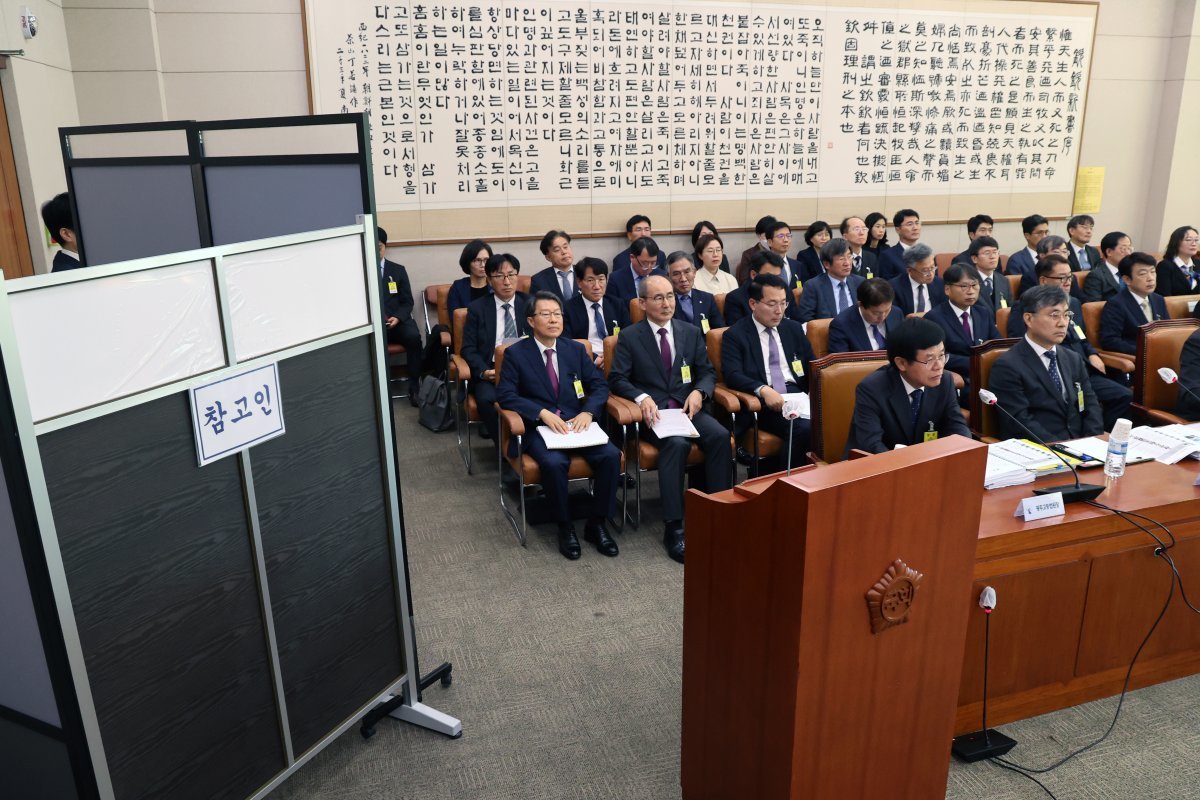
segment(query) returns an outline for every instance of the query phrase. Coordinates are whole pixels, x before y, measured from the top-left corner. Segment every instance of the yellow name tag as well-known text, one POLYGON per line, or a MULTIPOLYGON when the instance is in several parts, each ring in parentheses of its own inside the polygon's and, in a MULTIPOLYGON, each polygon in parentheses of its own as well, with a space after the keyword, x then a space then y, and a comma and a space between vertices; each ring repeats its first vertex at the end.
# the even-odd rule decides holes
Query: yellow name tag
POLYGON ((388 290, 390 294, 397 294, 398 290, 397 283, 394 281, 388 281, 388 290))
POLYGON ((709 322, 706 317, 702 316, 700 324, 703 333, 707 334, 710 330, 710 326, 709 322))
POLYGON ((573 383, 574 388, 577 398, 582 399, 585 395, 583 385, 580 379, 576 379, 573 383))
POLYGON ((1081 385, 1076 382, 1077 398, 1077 404, 1079 412, 1083 413, 1085 409, 1084 396, 1081 385))
POLYGON ((798 359, 792 360, 791 366, 792 370, 796 377, 803 377, 805 373, 804 372, 803 362, 798 359))
POLYGON ((873 274, 871 271, 867 271, 866 274, 867 279, 871 279, 873 278, 873 274))
POLYGON ((692 375, 690 365, 684 364, 681 368, 681 379, 684 384, 690 384, 692 381, 692 375))
POLYGON ((801 279, 798 275, 795 280, 795 287, 799 289, 802 288, 802 281, 801 279))
POLYGON ((1086 338, 1084 331, 1080 325, 1077 324, 1073 326, 1076 334, 1081 341, 1086 338))
POLYGON ((612 332, 613 336, 619 335, 620 331, 620 326, 614 322, 612 332))
POLYGON ((1006 298, 1002 295, 1000 299, 1000 308, 1008 308, 1009 306, 1006 298))
POLYGON ((939 436, 938 432, 934 430, 924 432, 923 437, 923 442, 929 442, 937 440, 939 436))

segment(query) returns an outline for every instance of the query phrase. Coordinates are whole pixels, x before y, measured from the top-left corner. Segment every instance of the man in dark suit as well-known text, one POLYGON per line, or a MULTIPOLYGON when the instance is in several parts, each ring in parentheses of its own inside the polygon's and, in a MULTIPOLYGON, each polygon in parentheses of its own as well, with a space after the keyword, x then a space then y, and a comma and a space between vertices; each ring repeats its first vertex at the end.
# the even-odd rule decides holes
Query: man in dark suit
POLYGON ((683 520, 686 463, 693 440, 705 454, 705 490, 711 492, 727 489, 731 484, 732 460, 729 432, 702 408, 715 388, 715 370, 708 359, 705 338, 698 327, 679 323, 675 317, 675 300, 670 281, 653 275, 642 283, 640 300, 645 314, 644 320, 629 327, 620 334, 609 375, 609 385, 615 394, 638 404, 641 409, 643 426, 640 435, 659 448, 658 468, 664 520, 664 546, 669 557, 680 563, 684 562, 685 539, 683 520), (674 436, 659 438, 653 429, 665 409, 681 409, 691 420, 699 435, 696 440, 674 436))
POLYGON ((497 253, 490 257, 485 268, 493 294, 480 298, 469 305, 463 335, 461 355, 471 369, 469 389, 476 398, 480 418, 494 445, 498 444, 498 416, 494 406, 496 400, 494 358, 495 348, 506 341, 512 341, 528 333, 526 314, 526 295, 516 292, 520 263, 512 254, 497 253))
POLYGON ((387 232, 382 228, 377 226, 377 240, 380 280, 380 294, 388 343, 402 345, 405 349, 408 378, 408 392, 411 405, 416 406, 423 351, 421 335, 412 314, 415 304, 410 282, 405 267, 386 258, 387 232))
POLYGON ((675 251, 667 258, 667 274, 675 295, 674 319, 698 327, 704 335, 712 328, 725 327, 725 322, 712 294, 695 288, 694 281, 696 270, 690 255, 683 251, 675 251))
POLYGON ((1130 238, 1122 232, 1116 231, 1107 234, 1102 238, 1100 247, 1102 262, 1087 273, 1084 281, 1082 302, 1107 301, 1119 293, 1122 288, 1118 267, 1121 260, 1133 252, 1130 238))
MULTIPOLYGON (((1039 285, 1028 290, 1021 300, 1027 331, 1024 338, 996 360, 989 374, 989 388, 1008 412, 1045 441, 1063 441, 1102 433, 1103 425, 1100 405, 1093 391, 1083 359, 1074 351, 1061 346, 1070 325, 1068 294, 1059 287, 1039 285)), ((1002 435, 1006 438, 1027 438, 1027 434, 1005 414, 997 414, 1002 435)))
POLYGON ((552 293, 559 297, 564 303, 578 293, 573 267, 573 253, 571 245, 571 236, 565 231, 551 230, 544 235, 539 244, 540 251, 550 265, 532 276, 530 288, 531 295, 543 291, 552 293))
POLYGON ((587 430, 603 412, 610 392, 601 372, 593 365, 584 347, 563 334, 562 302, 551 292, 538 292, 529 304, 525 315, 534 336, 518 341, 506 349, 496 394, 500 407, 518 413, 526 425, 521 447, 538 463, 542 486, 557 521, 559 551, 569 560, 578 559, 582 552, 568 511, 568 473, 571 455, 584 457, 593 472, 592 502, 583 536, 604 556, 617 556, 618 548, 604 526, 614 503, 622 455, 611 442, 567 450, 549 449, 537 428, 542 425, 560 434, 587 430))
POLYGON ((776 254, 783 260, 784 264, 781 277, 789 287, 798 287, 802 278, 802 269, 800 264, 796 259, 790 258, 787 254, 791 246, 792 234, 790 226, 781 220, 777 220, 766 227, 765 242, 769 251, 776 254))
POLYGON ((848 243, 843 238, 832 239, 821 248, 821 258, 824 273, 810 280, 805 284, 798 306, 798 320, 803 323, 816 319, 831 319, 846 309, 852 308, 858 287, 865 279, 851 273, 852 262, 848 243))
POLYGON ((757 239, 755 244, 743 251, 733 274, 739 285, 744 285, 750 278, 750 259, 757 252, 763 251, 768 249, 766 241, 766 231, 768 227, 776 222, 775 216, 767 215, 758 220, 755 227, 755 232, 757 239))
POLYGON ((1196 400, 1195 394, 1200 394, 1200 329, 1196 329, 1185 341, 1180 358, 1179 383, 1190 391, 1179 390, 1177 406, 1175 410, 1176 414, 1189 420, 1200 420, 1200 400, 1196 400))
POLYGON ((999 255, 997 241, 988 235, 980 235, 975 238, 968 249, 968 263, 973 266, 981 282, 979 303, 991 311, 994 319, 996 309, 1012 307, 1013 302, 1011 287, 1005 275, 999 271, 999 255))
POLYGON ((830 353, 870 351, 886 349, 889 335, 904 318, 902 312, 894 306, 894 290, 888 282, 880 278, 871 278, 859 285, 856 295, 857 299, 856 305, 841 312, 830 322, 828 337, 828 349, 830 353))
POLYGON ((896 212, 893 218, 893 223, 899 240, 897 244, 879 253, 879 276, 890 281, 904 274, 906 267, 903 257, 904 253, 919 242, 921 230, 921 223, 919 215, 915 210, 906 208, 896 212))
POLYGON ((783 417, 784 394, 807 392, 810 363, 814 356, 801 324, 784 317, 789 290, 778 276, 763 273, 746 286, 750 298, 751 314, 728 328, 722 342, 722 370, 726 385, 733 390, 755 394, 761 401, 762 409, 757 416, 759 429, 780 437, 785 443, 777 463, 769 465, 771 469, 787 468, 788 441, 791 436, 792 464, 805 464, 811 436, 810 420, 797 418, 793 423, 783 417))
POLYGON ((41 213, 44 223, 54 242, 61 247, 54 257, 51 272, 60 272, 85 266, 78 253, 78 244, 68 193, 64 192, 56 196, 42 206, 41 213))
MULTIPOLYGON (((752 312, 749 303, 748 282, 725 296, 724 318, 727 326, 731 326, 741 319, 751 316, 752 312)), ((752 255, 749 275, 751 282, 757 275, 773 275, 782 279, 782 260, 777 254, 764 250, 752 255)), ((790 289, 787 294, 787 306, 785 316, 798 322, 798 305, 794 301, 794 294, 790 289)))
MULTIPOLYGON (((1129 387, 1107 376, 1104 363, 1087 338, 1081 306, 1077 298, 1068 296, 1071 317, 1066 336, 1060 346, 1073 351, 1082 358, 1088 366, 1088 372, 1092 387, 1102 407, 1105 430, 1110 430, 1118 418, 1129 416, 1132 394, 1129 387)), ((1058 254, 1042 258, 1035 267, 1039 280, 1039 285, 1056 286, 1065 290, 1072 282, 1072 272, 1066 259, 1058 254)), ((1017 302, 1009 318, 1005 336, 1018 337, 1025 335, 1026 325, 1021 301, 1017 302)))
POLYGON ((951 263, 960 263, 971 264, 970 249, 970 244, 980 237, 993 237, 994 223, 993 218, 985 214, 978 214, 969 218, 966 225, 969 243, 968 248, 954 257, 951 263))
MULTIPOLYGON (((640 239, 652 239, 652 227, 650 218, 644 215, 633 215, 626 223, 626 236, 630 243, 630 247, 615 256, 612 263, 612 272, 615 276, 619 271, 629 268, 635 256, 632 245, 640 239)), ((664 269, 666 262, 664 253, 656 247, 654 255, 656 262, 651 269, 664 269)), ((636 297, 636 292, 629 298, 636 297)))
POLYGON ((614 263, 609 283, 608 293, 618 300, 623 300, 627 304, 638 296, 638 287, 646 277, 653 274, 665 277, 665 268, 658 265, 661 260, 665 265, 665 258, 654 239, 647 237, 634 239, 628 251, 629 257, 625 266, 619 266, 614 263))
POLYGON ((932 249, 928 245, 917 243, 904 252, 903 260, 906 269, 903 273, 889 281, 895 293, 895 303, 905 315, 920 312, 928 312, 933 306, 945 301, 944 282, 938 277, 932 249))
POLYGON ((1034 214, 1024 218, 1021 223, 1023 235, 1027 243, 1027 247, 1013 254, 1009 258, 1005 268, 1008 275, 1032 275, 1038 258, 1037 245, 1049 232, 1049 222, 1043 215, 1034 214))
POLYGON ((628 304, 616 300, 606 295, 608 267, 603 260, 592 257, 584 257, 574 268, 576 283, 580 290, 566 303, 564 311, 567 331, 571 338, 589 340, 592 346, 593 360, 597 367, 603 368, 604 338, 610 335, 618 335, 621 329, 630 325, 628 304))
POLYGON ((1073 272, 1090 270, 1100 265, 1103 260, 1099 251, 1090 244, 1094 228, 1094 220, 1089 214, 1074 215, 1068 222, 1067 229, 1069 240, 1068 244, 1069 248, 1068 262, 1073 272))
POLYGON ((1125 289, 1106 302, 1101 314, 1101 345, 1103 349, 1135 355, 1138 331, 1140 326, 1152 321, 1169 319, 1164 298, 1155 292, 1157 278, 1154 258, 1146 253, 1135 252, 1122 259, 1118 268, 1125 289))
POLYGON ((964 383, 962 398, 964 405, 970 396, 970 355, 972 346, 1001 337, 990 311, 978 304, 979 290, 979 280, 973 268, 963 264, 952 264, 944 274, 947 302, 936 305, 926 314, 926 318, 940 325, 945 333, 945 348, 949 356, 946 369, 959 375, 964 383))
POLYGON ((946 355, 941 327, 927 319, 911 318, 902 321, 891 334, 887 345, 888 365, 867 376, 858 384, 846 453, 855 448, 874 454, 894 449, 896 445, 914 445, 955 434, 970 438, 970 432, 960 412, 953 380, 944 367, 946 355))
POLYGON ((865 279, 874 278, 878 273, 877 257, 870 249, 865 247, 866 240, 868 235, 868 229, 863 219, 858 217, 845 217, 840 224, 839 229, 842 236, 849 244, 852 263, 851 273, 865 279))

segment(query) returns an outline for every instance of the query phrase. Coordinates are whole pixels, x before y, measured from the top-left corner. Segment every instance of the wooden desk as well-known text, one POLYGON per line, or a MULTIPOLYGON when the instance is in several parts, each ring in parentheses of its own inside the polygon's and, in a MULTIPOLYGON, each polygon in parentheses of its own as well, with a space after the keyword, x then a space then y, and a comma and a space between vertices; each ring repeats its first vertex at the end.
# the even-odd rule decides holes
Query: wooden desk
MULTIPOLYGON (((1168 565, 1152 555, 1156 545, 1151 538, 1117 515, 1081 504, 1070 505, 1064 517, 1024 524, 1012 516, 1018 501, 1030 493, 1032 484, 990 491, 984 497, 976 559, 974 592, 960 689, 956 734, 980 729, 984 616, 974 603, 984 585, 994 586, 999 597, 992 621, 989 725, 1017 720, 1119 693, 1131 658, 1164 604, 1171 580, 1168 565)), ((1200 487, 1191 486, 1200 470, 1199 462, 1188 460, 1174 467, 1151 462, 1134 465, 1097 500, 1114 508, 1144 514, 1170 527, 1178 542, 1172 554, 1194 604, 1200 605, 1200 487)), ((1133 689, 1200 672, 1200 617, 1187 610, 1177 588, 1170 609, 1140 656, 1129 687, 1133 689)), ((1080 472, 1083 482, 1103 483, 1104 477, 1099 468, 1080 472)), ((1039 486, 1066 482, 1070 477, 1054 476, 1038 481, 1039 486)))

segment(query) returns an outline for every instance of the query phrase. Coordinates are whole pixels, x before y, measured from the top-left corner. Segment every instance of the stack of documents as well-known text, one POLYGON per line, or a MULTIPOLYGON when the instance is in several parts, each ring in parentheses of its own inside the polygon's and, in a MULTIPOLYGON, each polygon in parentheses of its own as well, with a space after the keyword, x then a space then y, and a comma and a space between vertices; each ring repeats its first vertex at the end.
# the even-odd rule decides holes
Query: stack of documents
POLYGON ((1035 473, 1004 459, 993 453, 991 445, 989 449, 985 472, 985 489, 993 489, 1033 482, 1035 473))
MULTIPOLYGON (((987 464, 985 470, 985 489, 992 489, 1032 482, 1037 476, 1068 471, 1068 468, 1059 457, 1045 447, 1029 440, 1011 439, 989 445, 987 464)), ((1073 465, 1077 465, 1080 460, 1064 456, 1073 465)))
POLYGON ((566 433, 556 433, 546 426, 538 426, 537 431, 543 438, 548 449, 554 450, 582 448, 608 443, 608 436, 598 423, 593 422, 588 429, 580 431, 573 431, 566 433))
POLYGON ((659 413, 658 420, 651 426, 651 430, 660 438, 675 437, 698 438, 699 434, 691 420, 682 409, 661 409, 659 413))
POLYGON ((1153 428, 1144 426, 1133 429, 1130 434, 1130 451, 1134 451, 1134 445, 1137 444, 1139 454, 1144 453, 1164 464, 1174 464, 1186 457, 1200 458, 1200 437, 1188 426, 1174 424, 1153 428))

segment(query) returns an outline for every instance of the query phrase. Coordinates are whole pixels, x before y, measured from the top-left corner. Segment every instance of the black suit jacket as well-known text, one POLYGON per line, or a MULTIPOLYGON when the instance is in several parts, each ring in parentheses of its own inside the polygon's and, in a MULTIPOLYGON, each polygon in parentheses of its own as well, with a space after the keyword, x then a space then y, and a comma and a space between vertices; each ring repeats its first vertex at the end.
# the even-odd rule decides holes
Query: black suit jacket
MULTIPOLYGON (((905 315, 915 313, 916 303, 908 273, 906 270, 902 274, 889 281, 895 292, 895 298, 894 305, 899 307, 905 315)), ((935 305, 946 302, 944 284, 940 276, 935 276, 931 283, 927 285, 928 300, 930 307, 925 310, 928 311, 935 305)))
POLYGON ((1185 295, 1194 294, 1200 291, 1200 283, 1193 272, 1191 276, 1185 274, 1179 266, 1175 264, 1173 259, 1164 259, 1156 267, 1156 273, 1157 279, 1155 293, 1164 296, 1185 295))
MULTIPOLYGON (((742 319, 752 315, 749 305, 749 300, 746 287, 742 286, 735 290, 726 294, 724 304, 724 319, 726 326, 731 326, 742 319)), ((799 322, 798 304, 794 302, 793 292, 789 289, 786 295, 786 302, 785 317, 799 322)))
MULTIPOLYGON (((852 273, 866 279, 879 276, 878 271, 878 260, 875 253, 864 247, 860 254, 860 263, 856 266, 852 266, 852 273)), ((851 252, 852 264, 854 264, 854 254, 851 252)))
MULTIPOLYGON (((824 273, 825 271, 820 258, 819 251, 810 246, 803 249, 798 252, 795 261, 798 265, 800 278, 804 281, 814 278, 824 273)), ((791 285, 794 285, 794 276, 793 281, 791 285)))
MULTIPOLYGON (((539 291, 546 291, 552 293, 565 302, 568 298, 564 298, 558 276, 558 270, 552 266, 548 266, 533 275, 531 279, 530 292, 531 297, 539 291)), ((571 284, 574 288, 572 295, 578 295, 578 289, 573 273, 570 277, 571 284)))
MULTIPOLYGON (((1190 335, 1184 344, 1181 352, 1179 382, 1196 394, 1200 394, 1200 328, 1190 335)), ((1190 420, 1200 420, 1200 400, 1195 399, 1190 393, 1180 389, 1178 395, 1178 402, 1175 410, 1177 414, 1190 420)))
MULTIPOLYGON (((631 254, 628 248, 613 257, 610 272, 610 276, 615 275, 618 269, 631 269, 631 254)), ((657 259, 656 270, 663 270, 665 276, 666 258, 666 252, 660 249, 657 259)))
MULTIPOLYGON (((576 339, 588 339, 590 319, 593 313, 590 302, 586 301, 580 294, 576 293, 565 305, 566 330, 563 335, 576 339)), ((624 329, 630 325, 629 305, 606 295, 602 298, 601 309, 604 325, 603 336, 613 335, 618 332, 614 328, 624 329)))
POLYGON ((984 286, 982 274, 980 274, 980 294, 979 303, 985 306, 992 311, 994 318, 996 309, 1003 307, 1012 307, 1014 303, 1010 284, 1005 275, 998 269, 992 273, 992 289, 989 294, 984 286))
MULTIPOLYGON (((969 248, 958 254, 953 258, 951 263, 962 263, 973 267, 974 264, 970 256, 969 248)), ((997 270, 997 274, 999 274, 999 270, 997 270)))
MULTIPOLYGON (((618 300, 622 299, 627 303, 637 297, 636 281, 632 269, 627 263, 625 267, 619 270, 615 269, 610 272, 609 280, 606 293, 618 300)), ((655 267, 647 276, 654 275, 666 278, 666 271, 661 267, 655 267)))
POLYGON ((925 315, 925 319, 937 322, 945 333, 945 347, 949 357, 946 368, 966 378, 970 375, 970 347, 988 340, 1001 338, 990 311, 976 304, 969 310, 973 335, 973 339, 968 339, 956 311, 948 301, 936 306, 925 315))
POLYGON ((693 315, 691 319, 687 318, 684 314, 679 296, 676 296, 676 308, 674 316, 675 320, 701 327, 701 318, 707 319, 710 328, 725 327, 725 321, 718 307, 712 294, 698 289, 693 288, 689 293, 692 300, 693 310, 693 315))
POLYGON ((1102 260, 1099 251, 1094 247, 1088 244, 1085 248, 1087 259, 1087 264, 1081 265, 1077 254, 1075 245, 1068 240, 1068 247, 1069 251, 1068 258, 1069 263, 1073 272, 1092 269, 1100 265, 1102 260))
MULTIPOLYGON (((1085 361, 1097 352, 1087 338, 1086 330, 1079 300, 1073 297, 1069 297, 1069 308, 1074 315, 1066 337, 1060 346, 1065 347, 1077 353, 1085 361)), ((1028 330, 1023 317, 1024 309, 1019 300, 1010 314, 1005 335, 1012 338, 1023 337, 1028 330)))
POLYGON ((698 327, 673 321, 670 326, 674 358, 670 376, 664 376, 658 338, 650 321, 646 319, 620 331, 608 378, 609 386, 615 395, 632 401, 642 393, 648 394, 660 409, 666 407, 670 398, 682 405, 692 390, 699 390, 706 400, 712 396, 715 385, 715 370, 709 361, 704 336, 698 327), (691 383, 683 383, 682 368, 685 364, 691 368, 691 383))
POLYGON ((80 259, 71 256, 60 250, 55 255, 52 264, 52 273, 75 269, 85 266, 80 259))
POLYGON ((380 287, 383 309, 386 317, 395 317, 402 323, 410 319, 414 306, 414 300, 408 275, 405 267, 389 260, 384 260, 380 287), (395 284, 396 292, 391 291, 391 284, 395 284))
MULTIPOLYGON (((828 341, 828 349, 830 353, 872 351, 876 349, 874 341, 870 341, 857 305, 857 303, 834 317, 829 326, 828 341)), ((894 305, 884 323, 884 332, 885 338, 904 318, 904 314, 894 305)))
POLYGON ((1105 262, 1101 263, 1088 272, 1084 279, 1081 298, 1083 302, 1106 301, 1119 293, 1124 288, 1121 280, 1113 275, 1105 262))
POLYGON ((912 424, 911 401, 901 380, 899 371, 891 364, 867 376, 858 384, 846 453, 855 448, 872 453, 887 452, 898 444, 911 445, 922 443, 926 432, 935 430, 940 437, 956 434, 969 438, 971 434, 961 414, 952 377, 945 371, 939 386, 924 391, 916 423, 912 424))
MULTIPOLYGON (((722 373, 725 385, 734 390, 750 393, 754 393, 764 385, 770 385, 763 360, 762 349, 757 327, 752 317, 746 317, 728 328, 723 338, 721 351, 722 373)), ((782 347, 781 358, 790 366, 797 359, 802 362, 804 375, 795 375, 800 391, 808 391, 808 376, 814 353, 801 325, 786 318, 777 326, 782 347)))
MULTIPOLYGON (((478 380, 482 372, 493 368, 497 322, 494 295, 488 295, 469 304, 464 330, 461 354, 468 364, 471 370, 472 377, 478 380)), ((514 319, 519 337, 529 333, 526 316, 527 295, 516 293, 512 299, 514 319)))
POLYGON ((517 412, 525 422, 526 432, 524 443, 526 450, 540 423, 538 414, 547 409, 560 412, 563 419, 571 419, 583 412, 589 412, 596 421, 601 421, 609 391, 603 375, 595 366, 584 347, 570 338, 560 337, 554 345, 558 363, 559 391, 554 392, 539 348, 535 339, 531 337, 514 343, 505 350, 503 368, 498 380, 496 392, 497 401, 502 408, 517 412), (583 385, 585 398, 579 399, 573 385, 577 378, 583 385))
MULTIPOLYGON (((838 313, 833 279, 825 272, 805 283, 797 309, 797 320, 803 323, 816 319, 833 319, 838 313)), ((849 307, 854 307, 858 288, 866 279, 852 274, 845 278, 849 307)))
MULTIPOLYGON (((1101 314, 1101 345, 1103 349, 1135 355, 1138 329, 1142 325, 1147 324, 1147 320, 1133 294, 1126 288, 1106 302, 1101 314)), ((1153 318, 1157 321, 1168 319, 1165 301, 1162 296, 1152 292, 1148 297, 1153 318)))
POLYGON ((901 243, 897 243, 878 252, 878 265, 879 271, 878 276, 890 281, 898 276, 906 274, 907 270, 904 265, 902 257, 904 249, 901 243))
MULTIPOLYGON (((1067 395, 1065 399, 1055 391, 1049 376, 1046 359, 1039 356, 1026 340, 1022 339, 994 362, 989 377, 989 387, 1007 411, 1045 441, 1061 441, 1103 433, 1103 421, 1101 407, 1092 389, 1084 362, 1074 351, 1056 346, 1057 362, 1067 395), (1084 410, 1079 411, 1077 395, 1081 390, 1084 397, 1084 410)), ((1027 438, 1027 434, 1003 413, 997 413, 1001 432, 1004 438, 1027 438)))

